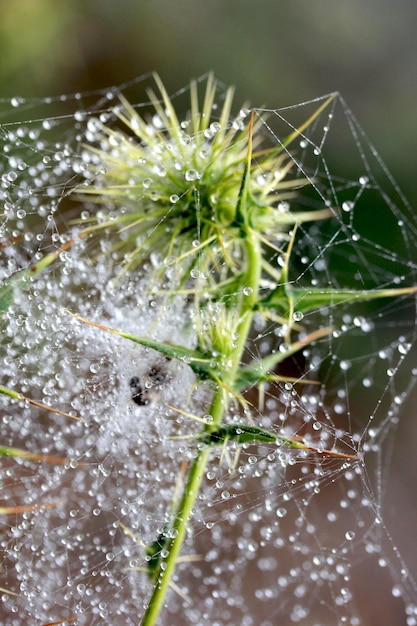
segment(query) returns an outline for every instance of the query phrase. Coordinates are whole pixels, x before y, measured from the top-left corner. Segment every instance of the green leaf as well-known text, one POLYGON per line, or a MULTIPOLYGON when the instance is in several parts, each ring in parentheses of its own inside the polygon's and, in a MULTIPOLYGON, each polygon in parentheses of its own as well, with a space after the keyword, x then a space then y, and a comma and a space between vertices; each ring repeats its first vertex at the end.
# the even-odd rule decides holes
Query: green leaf
POLYGON ((171 344, 133 335, 116 329, 99 324, 65 310, 69 314, 76 319, 93 327, 103 330, 127 339, 144 347, 153 349, 164 355, 181 361, 187 363, 199 378, 209 378, 216 379, 216 375, 213 369, 213 360, 206 357, 206 355, 197 350, 193 350, 177 344, 171 344))
POLYGON ((294 288, 290 286, 284 286, 280 285, 265 298, 260 304, 260 309, 265 308, 274 308, 285 314, 290 310, 304 313, 330 306, 334 306, 340 304, 352 304, 358 302, 370 301, 382 298, 390 298, 417 293, 417 287, 365 290, 344 290, 312 288, 294 288))
POLYGON ((21 458, 31 460, 47 462, 62 465, 66 465, 70 463, 69 459, 40 453, 36 453, 32 452, 22 449, 12 447, 0 446, 0 455, 4 456, 21 458))
POLYGON ((258 442, 273 443, 277 443, 277 436, 261 428, 249 425, 232 424, 222 426, 210 432, 203 432, 198 438, 199 440, 208 445, 216 445, 225 443, 228 439, 236 441, 240 444, 258 442))
POLYGON ((271 379, 270 372, 280 363, 293 354, 301 350, 314 341, 324 337, 328 336, 332 329, 328 327, 326 327, 308 334, 306 337, 287 346, 284 352, 278 351, 270 354, 254 363, 240 369, 238 372, 234 389, 235 391, 239 392, 252 385, 261 383, 271 379))
POLYGON ((82 418, 72 415, 36 401, 25 396, 9 388, 0 385, 0 394, 7 396, 13 399, 23 401, 28 403, 33 406, 68 418, 73 419, 77 421, 84 422, 82 418))
POLYGON ((237 202, 236 213, 236 222, 241 226, 247 227, 248 223, 248 201, 250 193, 250 178, 251 170, 252 148, 252 136, 253 130, 254 112, 252 111, 250 118, 248 129, 247 152, 243 174, 237 202))
POLYGON ((192 350, 180 345, 160 342, 142 337, 135 336, 121 331, 115 331, 118 335, 129 340, 157 351, 164 355, 187 363, 198 376, 205 378, 212 377, 213 373, 212 371, 213 361, 197 350, 192 350))
POLYGON ((61 248, 45 256, 44 258, 22 270, 18 271, 4 281, 0 288, 0 315, 6 312, 9 307, 13 304, 16 292, 24 290, 31 284, 32 280, 46 268, 54 262, 63 251, 72 245, 73 241, 70 241, 61 248))
MULTIPOLYGON (((259 427, 250 425, 238 424, 229 424, 221 426, 214 430, 202 433, 198 438, 199 440, 207 445, 220 445, 224 444, 229 440, 237 441, 239 445, 254 443, 272 443, 288 447, 315 452, 320 452, 317 448, 305 444, 302 438, 295 436, 294 437, 278 435, 259 427)), ((333 450, 323 450, 319 453, 330 456, 347 459, 359 459, 358 455, 352 455, 343 453, 333 450)))

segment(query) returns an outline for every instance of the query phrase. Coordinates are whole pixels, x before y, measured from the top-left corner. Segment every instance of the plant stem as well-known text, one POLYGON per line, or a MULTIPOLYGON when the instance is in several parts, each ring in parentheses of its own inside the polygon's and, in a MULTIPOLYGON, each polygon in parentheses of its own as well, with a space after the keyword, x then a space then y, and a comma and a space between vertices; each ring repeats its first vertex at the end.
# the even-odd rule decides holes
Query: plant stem
MULTIPOLYGON (((173 526, 174 536, 168 548, 169 552, 167 557, 162 563, 150 601, 141 622, 142 626, 153 626, 163 606, 165 598, 187 530, 188 524, 200 487, 209 459, 211 450, 209 446, 205 446, 198 453, 192 464, 173 526)), ((220 423, 225 408, 224 403, 224 391, 219 388, 216 392, 211 405, 210 413, 213 418, 213 422, 220 423)))
MULTIPOLYGON (((210 458, 211 449, 208 445, 199 450, 191 466, 188 477, 172 528, 174 536, 167 548, 168 556, 162 560, 151 598, 142 620, 141 626, 154 626, 163 607, 170 582, 173 575, 179 554, 186 536, 189 521, 192 515, 192 510, 199 493, 201 484, 210 458)), ((258 299, 259 284, 261 273, 261 251, 257 237, 248 228, 245 239, 246 263, 247 268, 242 286, 242 293, 238 302, 239 312, 238 338, 237 343, 230 356, 232 365, 225 374, 227 385, 232 388, 251 327, 254 310, 254 306, 258 299)), ((209 432, 221 426, 224 413, 227 409, 228 399, 225 390, 219 386, 214 393, 210 408, 211 422, 205 426, 205 430, 209 432)))
POLYGON ((261 262, 262 252, 257 237, 248 229, 245 241, 246 254, 247 260, 247 268, 243 290, 247 295, 243 295, 240 305, 240 322, 237 331, 238 336, 236 346, 230 356, 232 362, 232 366, 228 373, 228 379, 229 383, 234 383, 241 358, 246 346, 247 340, 252 324, 255 306, 259 298, 259 286, 261 274, 261 262))

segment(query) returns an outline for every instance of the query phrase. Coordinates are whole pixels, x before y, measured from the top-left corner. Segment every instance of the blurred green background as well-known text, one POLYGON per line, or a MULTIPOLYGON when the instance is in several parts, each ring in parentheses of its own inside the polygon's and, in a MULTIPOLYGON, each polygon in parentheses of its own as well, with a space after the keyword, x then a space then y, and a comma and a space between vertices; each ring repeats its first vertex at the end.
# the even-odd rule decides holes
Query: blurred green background
MULTIPOLYGON (((0 99, 16 96, 48 96, 116 85, 153 70, 159 72, 170 91, 188 85, 189 80, 212 69, 220 80, 237 87, 237 102, 248 101, 255 106, 279 107, 303 101, 336 90, 340 91, 356 115, 409 199, 415 204, 417 195, 414 184, 417 143, 416 107, 417 103, 417 47, 415 31, 417 20, 417 0, 352 0, 345 2, 330 0, 295 0, 284 2, 276 0, 106 0, 0 0, 0 99)), ((138 86, 137 102, 145 96, 138 86)))

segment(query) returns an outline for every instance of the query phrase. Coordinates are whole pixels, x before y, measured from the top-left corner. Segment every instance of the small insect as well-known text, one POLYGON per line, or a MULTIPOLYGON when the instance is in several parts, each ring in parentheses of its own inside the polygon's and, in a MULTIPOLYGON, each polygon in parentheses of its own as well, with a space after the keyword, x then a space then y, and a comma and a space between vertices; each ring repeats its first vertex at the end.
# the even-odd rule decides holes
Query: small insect
POLYGON ((156 392, 161 390, 166 382, 171 378, 164 365, 171 360, 168 356, 163 363, 157 363, 151 366, 145 374, 140 379, 137 375, 130 379, 129 384, 132 393, 131 398, 138 406, 147 406, 156 396, 156 392))
POLYGON ((132 399, 137 405, 142 406, 148 405, 150 401, 149 398, 144 397, 144 391, 137 376, 131 378, 129 385, 132 391, 132 399))

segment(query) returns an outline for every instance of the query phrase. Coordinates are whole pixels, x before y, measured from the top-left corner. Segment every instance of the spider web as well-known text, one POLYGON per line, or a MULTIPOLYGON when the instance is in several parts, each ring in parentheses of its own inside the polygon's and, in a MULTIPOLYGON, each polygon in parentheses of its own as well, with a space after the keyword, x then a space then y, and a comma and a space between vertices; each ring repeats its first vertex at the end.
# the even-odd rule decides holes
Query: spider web
MULTIPOLYGON (((9 624, 45 623, 77 617, 76 624, 137 624, 151 593, 145 549, 163 531, 175 487, 195 453, 195 439, 173 439, 199 431, 192 419, 168 407, 172 405, 202 416, 212 394, 209 386, 194 390, 194 377, 186 364, 171 361, 72 319, 66 309, 123 331, 192 346, 195 339, 183 323, 189 313, 180 298, 167 304, 156 294, 148 294, 146 271, 115 284, 113 264, 104 262, 86 240, 64 248, 77 231, 71 220, 88 213, 69 197, 83 182, 87 168, 82 149, 96 118, 108 122, 120 91, 133 103, 147 76, 117 88, 56 98, 2 101, 1 125, 2 227, 2 280, 58 249, 60 258, 24 290, 18 290, 2 319, 3 385, 60 410, 83 417, 83 423, 37 409, 22 400, 2 399, 2 445, 69 459, 62 465, 2 456, 2 506, 46 505, 38 510, 2 515, 1 618, 9 624), (133 378, 145 386, 139 402, 131 400, 133 378)), ((417 624, 417 559, 412 539, 416 518, 413 478, 415 471, 413 403, 415 374, 415 298, 409 295, 363 303, 351 299, 342 304, 329 304, 312 313, 293 313, 302 334, 326 327, 330 332, 281 364, 276 373, 283 378, 249 394, 253 422, 271 431, 302 436, 319 449, 338 449, 359 459, 340 459, 267 445, 236 446, 232 443, 213 454, 183 552, 190 558, 178 565, 174 581, 180 593, 170 592, 164 623, 319 625, 417 624)), ((301 137, 291 157, 310 184, 288 209, 330 207, 334 212, 334 219, 297 227, 289 272, 290 284, 307 292, 312 287, 353 290, 416 286, 416 223, 414 213, 343 99, 338 94, 331 105, 301 137), (349 171, 340 155, 349 153, 349 171)), ((279 145, 326 97, 277 110, 256 109, 268 145, 279 145)), ((274 350, 285 350, 287 329, 258 317, 246 356, 257 360, 274 350)), ((172 96, 177 111, 186 111, 187 88, 172 96)), ((279 267, 283 259, 276 253, 269 261, 279 267)))

